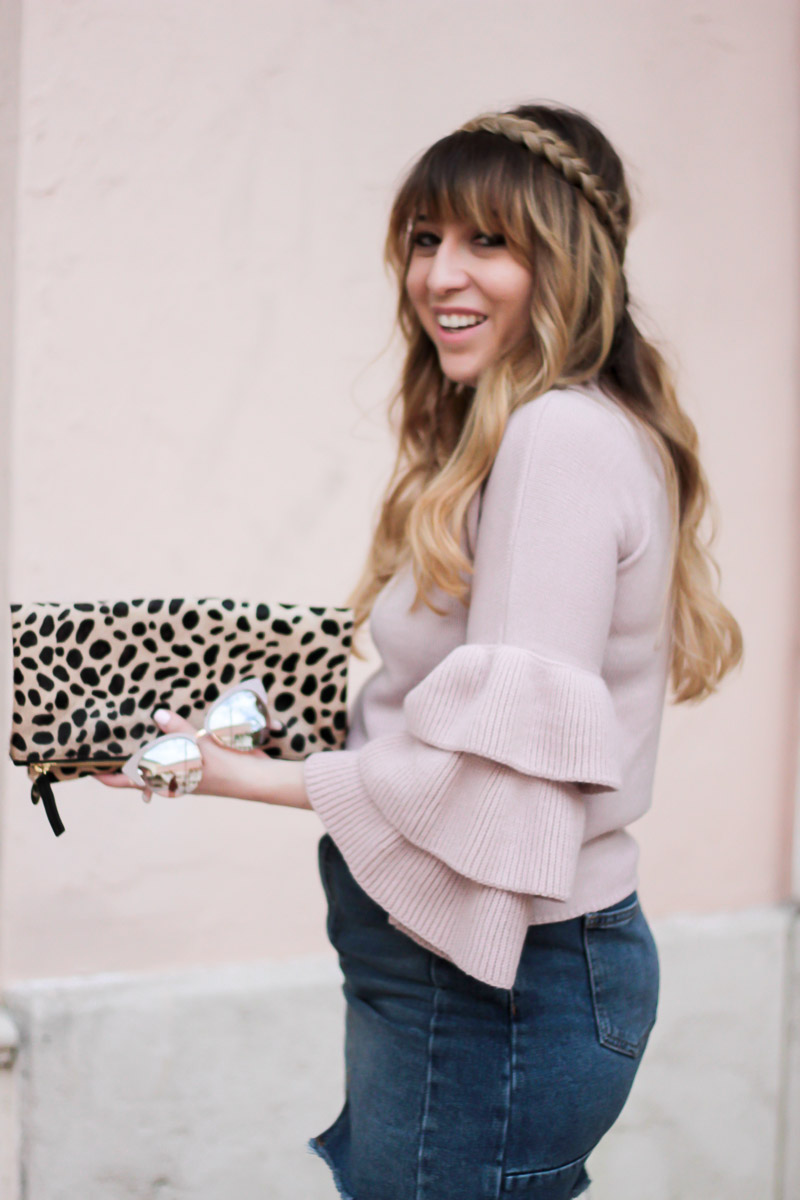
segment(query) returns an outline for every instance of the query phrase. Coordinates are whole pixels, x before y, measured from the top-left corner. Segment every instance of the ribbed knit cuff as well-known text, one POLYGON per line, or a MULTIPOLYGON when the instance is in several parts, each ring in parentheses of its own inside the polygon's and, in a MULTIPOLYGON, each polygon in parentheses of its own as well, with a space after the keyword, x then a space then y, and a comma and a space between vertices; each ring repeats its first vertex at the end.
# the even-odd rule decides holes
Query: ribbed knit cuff
POLYGON ((384 817, 372 801, 361 780, 358 764, 359 751, 316 752, 305 759, 304 776, 309 799, 341 852, 356 882, 388 913, 389 921, 421 946, 443 956, 469 974, 495 987, 512 987, 528 925, 528 896, 484 886, 457 873, 437 858, 407 841, 384 817))
POLYGON ((303 759, 305 788, 311 805, 326 825, 325 814, 331 807, 336 808, 341 804, 352 804, 363 790, 358 764, 359 751, 351 750, 316 751, 303 759))

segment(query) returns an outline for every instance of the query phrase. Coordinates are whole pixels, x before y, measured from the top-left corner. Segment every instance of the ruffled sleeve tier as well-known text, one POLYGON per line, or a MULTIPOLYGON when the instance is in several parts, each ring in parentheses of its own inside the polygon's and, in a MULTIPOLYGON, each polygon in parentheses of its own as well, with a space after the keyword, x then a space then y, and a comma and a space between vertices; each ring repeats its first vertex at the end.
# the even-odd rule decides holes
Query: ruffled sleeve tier
POLYGON ((466 639, 404 696, 402 729, 367 741, 360 749, 311 754, 305 761, 305 781, 310 801, 345 858, 356 881, 388 913, 390 921, 409 936, 491 986, 512 987, 529 924, 532 895, 564 901, 570 896, 583 838, 587 801, 602 802, 602 793, 621 786, 621 746, 613 700, 600 669, 612 608, 618 563, 634 538, 618 469, 629 442, 613 416, 567 405, 551 392, 512 416, 487 486, 477 542, 466 639))

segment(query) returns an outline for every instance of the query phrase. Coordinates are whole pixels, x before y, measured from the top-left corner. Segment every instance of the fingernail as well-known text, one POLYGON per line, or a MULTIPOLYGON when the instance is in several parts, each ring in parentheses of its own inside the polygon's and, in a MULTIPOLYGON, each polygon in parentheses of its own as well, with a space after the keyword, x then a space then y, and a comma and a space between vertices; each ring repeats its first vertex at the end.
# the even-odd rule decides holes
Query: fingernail
POLYGON ((159 708, 153 712, 153 721, 162 728, 169 720, 170 714, 168 710, 161 708, 159 708))

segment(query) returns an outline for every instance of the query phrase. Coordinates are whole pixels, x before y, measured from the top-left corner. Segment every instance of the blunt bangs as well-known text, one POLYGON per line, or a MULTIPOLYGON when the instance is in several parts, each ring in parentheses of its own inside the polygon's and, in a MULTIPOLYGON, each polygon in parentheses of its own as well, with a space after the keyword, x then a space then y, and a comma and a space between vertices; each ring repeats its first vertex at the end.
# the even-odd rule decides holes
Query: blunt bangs
POLYGON ((472 133, 457 131, 434 144, 413 167, 397 195, 390 226, 395 260, 406 261, 410 231, 414 222, 422 216, 434 222, 455 221, 469 223, 484 231, 504 235, 510 247, 526 260, 530 257, 534 231, 526 199, 533 187, 536 161, 527 148, 490 132, 478 131, 472 133))

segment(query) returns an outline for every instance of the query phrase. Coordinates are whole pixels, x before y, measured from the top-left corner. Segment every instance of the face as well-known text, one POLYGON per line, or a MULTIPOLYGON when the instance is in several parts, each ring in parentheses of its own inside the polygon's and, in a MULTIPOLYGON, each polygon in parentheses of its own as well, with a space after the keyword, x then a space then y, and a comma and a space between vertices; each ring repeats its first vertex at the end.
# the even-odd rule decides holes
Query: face
POLYGON ((461 222, 450 221, 436 222, 419 217, 412 233, 412 251, 406 281, 407 293, 424 329, 435 345, 443 374, 452 381, 474 386, 483 371, 529 334, 533 276, 529 268, 512 256, 503 238, 461 222))

